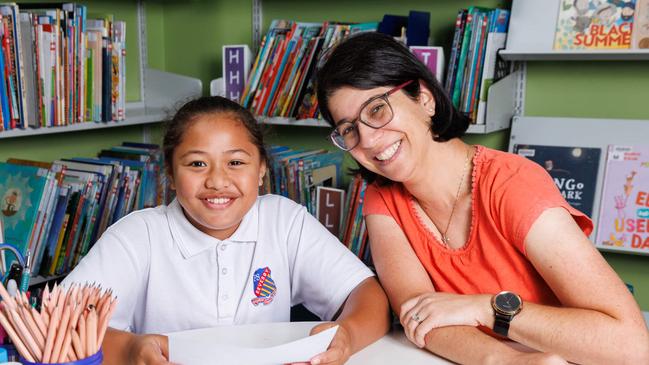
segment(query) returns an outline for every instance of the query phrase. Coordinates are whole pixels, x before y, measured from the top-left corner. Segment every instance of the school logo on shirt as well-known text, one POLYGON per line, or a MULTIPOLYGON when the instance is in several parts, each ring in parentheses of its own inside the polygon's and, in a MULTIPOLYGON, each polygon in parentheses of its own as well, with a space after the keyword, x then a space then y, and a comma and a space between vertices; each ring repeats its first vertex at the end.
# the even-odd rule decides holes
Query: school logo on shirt
POLYGON ((256 297, 251 300, 252 304, 256 306, 260 304, 260 303, 266 305, 272 302, 277 290, 276 286, 273 280, 270 275, 272 271, 267 267, 256 269, 253 275, 253 290, 256 297))

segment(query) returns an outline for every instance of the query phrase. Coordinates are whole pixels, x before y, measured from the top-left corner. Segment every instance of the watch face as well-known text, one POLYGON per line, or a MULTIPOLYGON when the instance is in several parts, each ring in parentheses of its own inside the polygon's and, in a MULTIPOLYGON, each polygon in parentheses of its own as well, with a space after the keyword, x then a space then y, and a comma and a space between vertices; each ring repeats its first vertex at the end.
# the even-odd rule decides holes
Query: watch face
POLYGON ((515 294, 511 292, 504 292, 499 294, 495 298, 495 304, 497 308, 504 312, 509 314, 513 314, 517 313, 521 306, 521 301, 519 297, 515 294))

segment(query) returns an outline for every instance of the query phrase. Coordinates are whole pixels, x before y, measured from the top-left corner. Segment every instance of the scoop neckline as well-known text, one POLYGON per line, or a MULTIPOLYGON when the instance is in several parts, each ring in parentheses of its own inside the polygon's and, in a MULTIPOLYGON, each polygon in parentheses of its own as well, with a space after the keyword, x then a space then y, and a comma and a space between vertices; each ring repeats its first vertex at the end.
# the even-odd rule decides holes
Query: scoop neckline
POLYGON ((473 246, 477 217, 476 200, 478 167, 480 163, 479 157, 483 150, 483 146, 478 145, 474 145, 475 153, 472 159, 471 186, 471 219, 470 228, 467 240, 460 248, 454 249, 441 242, 439 238, 427 227, 415 206, 416 201, 413 195, 408 192, 402 184, 402 188, 408 196, 408 205, 411 213, 416 219, 418 229, 424 233, 428 240, 428 241, 433 243, 434 247, 448 254, 455 255, 459 255, 465 253, 473 246))

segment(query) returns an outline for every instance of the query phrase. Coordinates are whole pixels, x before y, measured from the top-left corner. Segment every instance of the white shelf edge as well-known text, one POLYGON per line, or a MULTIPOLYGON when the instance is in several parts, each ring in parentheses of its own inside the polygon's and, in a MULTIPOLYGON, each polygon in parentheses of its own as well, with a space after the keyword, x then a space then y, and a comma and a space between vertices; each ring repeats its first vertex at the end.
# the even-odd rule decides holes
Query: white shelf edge
POLYGON ((164 121, 168 117, 162 110, 152 113, 141 113, 134 117, 129 117, 127 111, 127 118, 123 121, 97 122, 84 122, 63 126, 45 127, 37 128, 17 129, 0 132, 0 139, 51 134, 92 130, 116 127, 120 127, 153 123, 164 121))
POLYGON ((619 50, 588 50, 556 51, 548 51, 505 49, 499 53, 505 60, 516 61, 551 61, 555 60, 570 61, 618 61, 641 60, 649 60, 649 50, 631 50, 627 49, 619 50))
POLYGON ((311 118, 307 119, 300 119, 285 117, 278 117, 256 116, 260 124, 279 125, 302 126, 313 127, 330 128, 329 123, 324 120, 311 118))
POLYGON ((507 129, 511 127, 511 119, 514 114, 515 102, 515 93, 516 85, 520 71, 516 71, 504 77, 491 85, 488 92, 486 115, 486 122, 483 124, 470 124, 466 132, 468 134, 486 134, 507 129))
POLYGON ((126 119, 122 121, 98 122, 84 122, 61 126, 9 130, 0 132, 0 139, 83 131, 154 123, 162 122, 169 119, 173 110, 177 107, 179 103, 201 95, 202 89, 201 81, 194 78, 146 68, 147 75, 144 87, 146 100, 126 103, 126 119))
POLYGON ((597 249, 602 252, 622 254, 627 254, 639 256, 649 256, 649 253, 641 252, 639 251, 635 251, 631 249, 623 248, 619 248, 612 246, 606 246, 598 245, 594 243, 595 239, 595 231, 591 236, 591 240, 597 249))

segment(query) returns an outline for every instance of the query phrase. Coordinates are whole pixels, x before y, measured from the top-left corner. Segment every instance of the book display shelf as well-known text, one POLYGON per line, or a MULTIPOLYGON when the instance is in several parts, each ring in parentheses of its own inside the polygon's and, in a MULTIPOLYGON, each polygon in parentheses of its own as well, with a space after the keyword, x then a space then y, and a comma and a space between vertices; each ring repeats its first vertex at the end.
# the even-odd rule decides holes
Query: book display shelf
POLYGON ((168 109, 180 101, 194 97, 199 96, 201 92, 201 80, 153 69, 145 69, 144 86, 144 100, 139 102, 130 102, 126 104, 126 119, 122 121, 100 122, 84 122, 65 126, 18 129, 0 132, 0 139, 37 135, 61 133, 95 129, 126 126, 161 122, 169 118, 168 109))
POLYGON ((512 4, 509 30, 506 49, 499 53, 505 60, 516 61, 584 61, 600 60, 604 61, 621 60, 649 60, 649 49, 591 49, 557 50, 553 49, 558 14, 561 0, 546 0, 542 1, 528 0, 514 0, 512 4))
MULTIPOLYGON (((601 148, 591 217, 595 226, 590 239, 595 242, 598 227, 607 159, 607 149, 609 145, 628 146, 637 146, 646 145, 645 135, 649 135, 649 122, 645 120, 584 118, 540 117, 525 116, 523 112, 513 118, 508 152, 514 152, 514 145, 563 146, 601 148)), ((531 0, 513 0, 511 14, 509 32, 506 48, 499 53, 504 59, 512 61, 613 61, 628 61, 649 60, 649 49, 554 49, 557 20, 562 0, 535 1, 531 0)), ((638 254, 649 254, 642 250, 596 244, 597 248, 603 251, 638 254)))
POLYGON ((147 40, 144 11, 144 5, 142 1, 137 1, 137 24, 127 30, 138 33, 138 42, 136 50, 139 54, 139 72, 141 88, 140 93, 140 101, 126 103, 126 113, 125 120, 104 122, 83 122, 64 126, 18 129, 9 130, 0 132, 0 139, 71 132, 154 123, 165 121, 169 118, 169 111, 178 103, 201 95, 203 85, 199 79, 148 68, 146 56, 147 40))
MULTIPOLYGON (((520 108, 523 94, 521 91, 524 85, 524 73, 517 71, 508 75, 496 82, 489 88, 488 95, 488 102, 486 121, 484 124, 471 124, 467 132, 470 134, 485 134, 507 129, 510 127, 511 119, 517 112, 520 108)), ((314 119, 301 119, 282 117, 277 117, 259 116, 260 122, 267 124, 278 125, 287 125, 321 127, 330 127, 328 123, 322 120, 314 119)), ((261 42, 263 18, 262 0, 253 0, 252 15, 253 51, 257 51, 261 42)), ((449 23, 453 20, 449 18, 449 23)), ((216 83, 215 79, 212 83, 216 83)))
MULTIPOLYGON (((590 239, 594 242, 598 224, 602 194, 602 189, 607 157, 607 148, 610 144, 631 146, 646 145, 646 137, 649 133, 649 122, 642 120, 618 119, 570 118, 533 117, 513 117, 509 148, 509 152, 513 152, 514 145, 570 146, 583 147, 592 147, 601 149, 598 172, 595 187, 595 192, 591 217, 594 224, 594 229, 590 239)), ((597 245, 599 250, 639 254, 649 254, 638 250, 633 250, 623 247, 597 245)))

